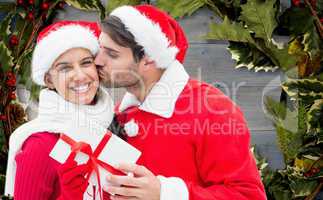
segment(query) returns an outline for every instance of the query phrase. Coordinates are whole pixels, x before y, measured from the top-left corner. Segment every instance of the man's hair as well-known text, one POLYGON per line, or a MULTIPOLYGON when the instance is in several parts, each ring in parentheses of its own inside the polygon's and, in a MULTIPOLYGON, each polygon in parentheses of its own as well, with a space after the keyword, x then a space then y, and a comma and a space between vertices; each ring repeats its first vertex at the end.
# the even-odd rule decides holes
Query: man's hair
POLYGON ((125 26, 119 18, 115 16, 108 16, 108 17, 101 21, 100 25, 103 32, 109 35, 113 41, 117 43, 119 45, 131 49, 134 59, 137 63, 139 61, 143 58, 144 54, 144 50, 143 47, 136 42, 134 37, 132 33, 127 30, 125 26))

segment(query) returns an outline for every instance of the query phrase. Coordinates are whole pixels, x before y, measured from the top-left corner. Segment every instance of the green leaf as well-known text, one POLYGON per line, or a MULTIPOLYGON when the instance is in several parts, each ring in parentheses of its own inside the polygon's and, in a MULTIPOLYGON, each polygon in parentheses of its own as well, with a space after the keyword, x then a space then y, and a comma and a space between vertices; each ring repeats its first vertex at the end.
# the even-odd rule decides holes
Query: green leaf
POLYGON ((282 87, 285 91, 291 98, 292 100, 296 100, 298 98, 311 102, 317 99, 322 99, 323 97, 323 82, 316 79, 289 79, 283 83, 282 87))
POLYGON ((315 181, 311 181, 304 179, 299 178, 295 178, 291 180, 290 187, 293 192, 293 197, 295 198, 302 197, 306 197, 308 196, 314 191, 318 184, 318 182, 314 180, 315 181))
POLYGON ((298 109, 291 110, 287 108, 285 104, 276 101, 269 97, 268 96, 265 102, 266 107, 266 111, 270 114, 273 119, 276 128, 277 134, 277 142, 279 147, 284 155, 286 160, 290 161, 296 158, 299 152, 299 148, 301 147, 302 143, 302 134, 304 133, 304 129, 303 124, 299 121, 305 119, 306 111, 304 106, 300 104, 298 109))
POLYGON ((274 65, 272 61, 262 52, 250 44, 246 43, 238 42, 230 42, 230 46, 229 44, 228 49, 229 50, 232 56, 232 57, 236 62, 236 68, 241 68, 245 67, 249 70, 254 70, 255 72, 262 71, 274 71, 279 67, 275 65, 274 65))
POLYGON ((277 124, 280 119, 284 119, 286 117, 287 109, 285 105, 285 104, 276 101, 272 98, 268 96, 265 101, 265 104, 266 110, 277 124))
POLYGON ((109 13, 114 9, 120 6, 125 5, 137 5, 141 3, 141 0, 108 0, 107 3, 107 7, 106 5, 107 11, 107 13, 109 13))
POLYGON ((182 17, 186 15, 190 16, 191 15, 200 8, 206 5, 208 5, 209 2, 206 0, 180 0, 176 1, 162 0, 157 0, 157 7, 161 8, 163 10, 167 11, 172 16, 175 18, 182 17))
POLYGON ((11 54, 12 54, 11 52, 4 43, 3 41, 0 41, 0 61, 2 70, 5 72, 9 71, 14 64, 13 62, 13 58, 11 54))
POLYGON ((216 24, 214 23, 210 24, 210 29, 209 33, 205 36, 205 39, 223 40, 227 40, 237 42, 248 42, 253 40, 251 37, 250 32, 245 28, 244 28, 242 24, 234 22, 230 22, 230 21, 226 15, 224 19, 221 24, 216 24))
POLYGON ((271 58, 276 60, 276 62, 283 71, 286 71, 292 68, 296 67, 297 57, 294 55, 289 54, 288 49, 287 47, 279 48, 272 42, 268 42, 264 45, 266 45, 265 51, 269 54, 271 58))
POLYGON ((277 10, 275 3, 276 3, 276 0, 248 0, 246 4, 242 5, 241 6, 242 9, 240 19, 245 22, 245 24, 249 27, 247 28, 251 30, 255 33, 255 37, 260 38, 262 38, 268 41, 270 41, 272 37, 272 34, 277 25, 277 22, 275 17, 277 10))
POLYGON ((100 0, 65 0, 66 3, 73 6, 74 7, 81 10, 92 11, 99 11, 101 19, 104 18, 105 14, 105 9, 100 0))
POLYGON ((306 7, 292 7, 285 10, 285 11, 280 18, 280 26, 290 31, 291 36, 297 36, 301 35, 305 33, 309 30, 313 29, 314 23, 314 18, 312 15, 310 10, 306 7))
POLYGON ((6 13, 11 11, 15 9, 16 4, 15 3, 5 2, 0 2, 0 12, 2 13, 6 13))
POLYGON ((320 50, 320 46, 322 42, 322 41, 319 36, 316 30, 316 27, 313 26, 313 28, 309 30, 303 35, 303 39, 302 43, 304 46, 304 51, 308 52, 309 53, 311 58, 313 59, 315 56, 316 55, 320 55, 321 49, 320 50))
POLYGON ((10 28, 14 14, 16 13, 12 12, 10 13, 8 13, 6 17, 1 21, 0 26, 0 34, 1 38, 5 38, 9 36, 10 34, 11 36, 11 32, 10 28))
POLYGON ((311 107, 307 114, 307 117, 308 131, 313 130, 318 133, 323 134, 323 99, 317 99, 319 100, 315 100, 313 105, 311 107))

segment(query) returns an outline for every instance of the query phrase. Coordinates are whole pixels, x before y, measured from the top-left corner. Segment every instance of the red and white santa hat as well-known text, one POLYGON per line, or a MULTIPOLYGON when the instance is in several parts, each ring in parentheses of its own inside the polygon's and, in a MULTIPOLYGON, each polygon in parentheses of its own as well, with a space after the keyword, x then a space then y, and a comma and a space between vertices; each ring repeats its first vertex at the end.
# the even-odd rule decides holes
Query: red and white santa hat
POLYGON ((150 5, 140 5, 138 6, 122 6, 117 8, 111 12, 110 16, 115 16, 119 18, 125 26, 127 30, 133 34, 136 42, 144 48, 145 54, 155 61, 158 67, 163 68, 167 68, 173 61, 177 60, 182 63, 183 63, 188 45, 186 37, 182 29, 174 19, 164 12, 150 5))
POLYGON ((98 38, 100 33, 100 29, 98 24, 94 22, 78 21, 59 21, 49 26, 42 30, 38 36, 36 46, 33 53, 32 62, 32 77, 35 83, 40 85, 45 86, 44 78, 45 74, 50 68, 56 59, 63 53, 70 49, 79 47, 88 49, 94 55, 98 52, 99 48, 98 38))

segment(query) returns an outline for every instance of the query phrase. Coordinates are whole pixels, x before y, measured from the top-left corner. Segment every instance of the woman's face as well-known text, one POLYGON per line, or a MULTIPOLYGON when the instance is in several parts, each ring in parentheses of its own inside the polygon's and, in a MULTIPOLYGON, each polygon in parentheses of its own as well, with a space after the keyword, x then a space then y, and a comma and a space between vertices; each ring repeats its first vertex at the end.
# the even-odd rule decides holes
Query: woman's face
POLYGON ((96 94, 99 84, 99 80, 97 71, 93 56, 89 50, 82 48, 72 48, 62 54, 56 59, 51 68, 45 76, 45 83, 50 89, 54 89, 66 100, 76 104, 90 104, 93 100, 96 94))

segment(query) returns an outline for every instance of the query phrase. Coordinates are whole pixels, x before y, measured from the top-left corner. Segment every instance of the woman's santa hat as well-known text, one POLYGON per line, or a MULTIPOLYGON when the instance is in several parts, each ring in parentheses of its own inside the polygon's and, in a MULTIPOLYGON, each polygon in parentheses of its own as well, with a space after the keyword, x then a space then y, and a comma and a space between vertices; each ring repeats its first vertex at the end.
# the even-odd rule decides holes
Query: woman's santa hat
POLYGON ((56 59, 63 53, 70 49, 79 47, 88 49, 94 55, 98 52, 99 48, 98 38, 100 33, 100 30, 98 24, 94 22, 76 21, 59 21, 47 27, 41 31, 37 39, 37 43, 33 53, 32 62, 32 77, 35 83, 40 85, 45 86, 44 78, 45 74, 50 68, 56 59))
POLYGON ((182 29, 174 19, 164 12, 150 5, 140 5, 138 6, 122 6, 117 8, 111 12, 110 16, 114 16, 119 18, 125 26, 127 30, 133 34, 136 42, 144 48, 145 54, 155 61, 158 67, 163 68, 167 68, 173 61, 177 60, 183 63, 186 51, 188 47, 188 42, 182 29))

